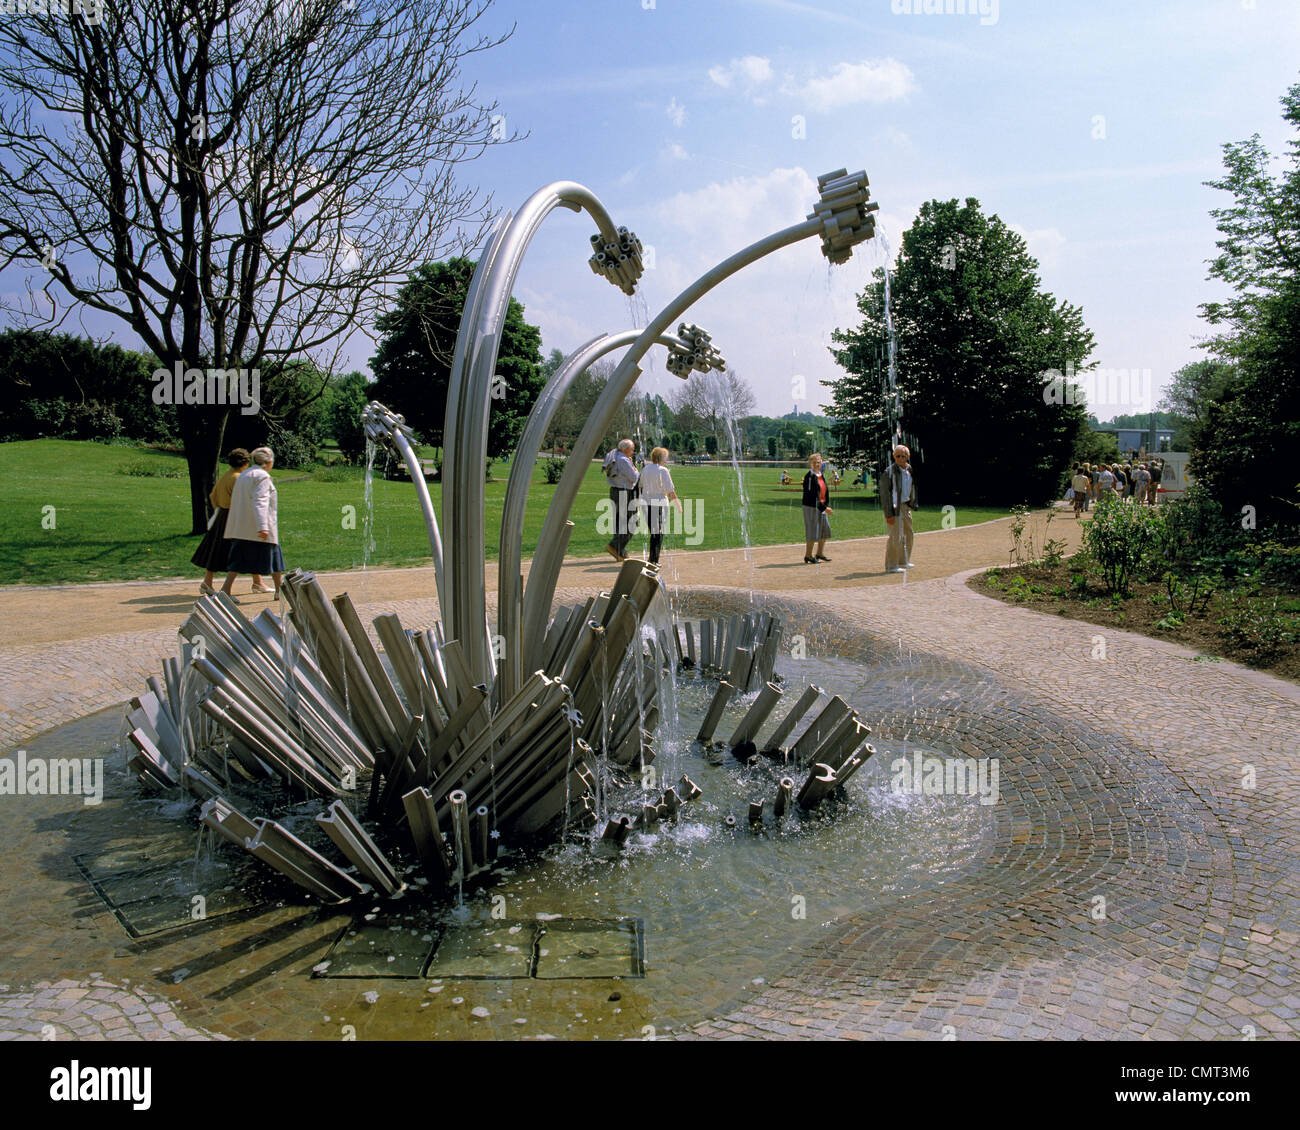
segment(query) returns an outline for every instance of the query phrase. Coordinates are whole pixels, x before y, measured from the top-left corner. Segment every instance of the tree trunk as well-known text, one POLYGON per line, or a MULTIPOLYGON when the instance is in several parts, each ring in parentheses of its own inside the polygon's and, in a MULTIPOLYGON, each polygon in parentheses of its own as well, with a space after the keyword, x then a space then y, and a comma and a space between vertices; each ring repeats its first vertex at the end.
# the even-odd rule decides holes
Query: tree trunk
POLYGON ((210 513, 209 496, 216 482, 220 452, 228 411, 197 407, 182 407, 178 412, 180 427, 189 473, 192 528, 191 535, 200 536, 205 533, 210 513))

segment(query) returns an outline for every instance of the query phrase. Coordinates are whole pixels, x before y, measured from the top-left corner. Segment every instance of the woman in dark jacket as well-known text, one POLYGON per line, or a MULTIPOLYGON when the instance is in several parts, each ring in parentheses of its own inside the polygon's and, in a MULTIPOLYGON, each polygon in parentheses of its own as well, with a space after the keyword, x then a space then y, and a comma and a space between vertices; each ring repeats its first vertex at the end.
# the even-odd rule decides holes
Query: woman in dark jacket
POLYGON ((828 504, 828 488, 824 477, 821 473, 822 458, 819 454, 815 453, 808 458, 809 469, 803 481, 802 505, 806 538, 805 565, 831 561, 824 553, 825 542, 831 533, 828 516, 834 512, 828 504))

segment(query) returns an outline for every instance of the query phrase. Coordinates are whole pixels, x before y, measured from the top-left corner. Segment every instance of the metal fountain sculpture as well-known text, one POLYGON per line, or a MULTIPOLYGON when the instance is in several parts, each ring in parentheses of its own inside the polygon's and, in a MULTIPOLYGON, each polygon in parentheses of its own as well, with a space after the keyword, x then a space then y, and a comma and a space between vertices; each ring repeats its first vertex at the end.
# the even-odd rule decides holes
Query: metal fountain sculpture
MULTIPOLYGON (((546 216, 558 207, 587 212, 595 223, 591 269, 631 296, 643 271, 640 240, 613 223, 597 197, 573 181, 549 184, 495 224, 470 284, 457 338, 447 396, 441 524, 403 418, 374 403, 362 415, 367 437, 406 461, 427 527, 442 622, 408 631, 392 613, 372 621, 386 664, 345 592, 331 601, 309 571, 286 575, 287 618, 266 609, 250 622, 224 594, 202 597, 181 629, 181 652, 128 708, 129 766, 143 782, 196 794, 202 823, 327 902, 345 900, 369 888, 392 894, 404 871, 387 853, 415 854, 430 888, 437 893, 493 865, 499 850, 603 824, 602 838, 618 846, 632 832, 672 818, 701 791, 687 775, 634 816, 610 814, 607 795, 620 770, 637 770, 653 761, 662 674, 692 666, 720 680, 697 739, 708 746, 733 695, 758 692, 727 744, 737 759, 811 770, 796 796, 794 777, 781 776, 772 807, 777 820, 794 804, 811 810, 870 757, 869 730, 843 701, 810 686, 763 742, 758 732, 783 696, 772 675, 782 627, 766 612, 691 623, 648 622, 662 592, 657 567, 629 559, 609 592, 551 613, 560 569, 573 525, 570 516, 583 476, 654 344, 668 349, 668 370, 683 379, 726 366, 707 334, 690 323, 668 331, 696 300, 744 267, 790 244, 819 236, 828 261, 842 264, 875 231, 866 175, 839 170, 819 178, 820 198, 805 221, 767 236, 717 265, 676 296, 644 329, 597 336, 567 357, 545 386, 524 427, 506 490, 498 556, 498 668, 486 603, 485 464, 493 379, 511 290, 529 244, 546 216), (574 378, 599 357, 627 348, 575 443, 549 508, 525 587, 521 573, 523 522, 532 470, 551 419, 574 378), (269 805, 276 785, 306 800, 329 799, 314 823, 346 862, 341 865, 273 819, 246 816, 236 803, 269 805), (353 808, 363 807, 374 832, 368 832, 353 808)), ((761 799, 750 804, 750 823, 764 819, 761 799)))

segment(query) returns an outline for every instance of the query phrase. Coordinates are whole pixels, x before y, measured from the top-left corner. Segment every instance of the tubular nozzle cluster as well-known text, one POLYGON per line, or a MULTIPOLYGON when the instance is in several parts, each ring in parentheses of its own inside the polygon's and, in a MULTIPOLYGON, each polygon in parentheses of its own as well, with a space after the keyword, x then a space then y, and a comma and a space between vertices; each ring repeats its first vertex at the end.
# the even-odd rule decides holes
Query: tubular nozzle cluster
POLYGON ((604 277, 630 296, 634 294, 637 281, 641 278, 644 268, 642 257, 643 246, 639 238, 625 227, 618 227, 618 242, 605 241, 600 233, 591 235, 591 242, 594 250, 589 262, 593 272, 604 277))
POLYGON ((410 426, 406 424, 404 416, 393 412, 377 401, 368 403, 361 415, 361 421, 367 438, 378 445, 396 453, 394 436, 399 433, 403 434, 409 442, 414 442, 414 433, 410 426))
POLYGON ((844 168, 818 177, 818 186, 822 196, 807 218, 822 220, 822 252, 831 263, 840 264, 847 262, 851 256, 853 247, 875 235, 873 212, 880 206, 876 203, 869 203, 868 178, 863 170, 849 175, 844 168))
POLYGON ((692 371, 706 373, 712 370, 725 371, 726 365, 725 360, 717 349, 711 345, 711 336, 695 324, 681 323, 677 335, 683 343, 681 347, 669 345, 666 366, 670 373, 686 380, 692 371))

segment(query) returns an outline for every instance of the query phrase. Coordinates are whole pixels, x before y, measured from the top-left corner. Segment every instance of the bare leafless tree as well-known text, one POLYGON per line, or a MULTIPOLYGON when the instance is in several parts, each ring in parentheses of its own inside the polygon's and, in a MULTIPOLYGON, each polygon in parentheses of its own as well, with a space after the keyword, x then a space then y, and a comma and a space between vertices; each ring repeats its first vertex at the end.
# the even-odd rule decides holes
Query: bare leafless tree
POLYGON ((674 392, 669 399, 677 427, 680 431, 699 430, 713 435, 721 441, 725 439, 725 421, 729 418, 737 422, 753 413, 756 401, 750 384, 734 370, 729 369, 724 372, 713 372, 693 377, 674 392))
MULTIPOLYGON (((492 0, 130 0, 51 0, 0 20, 0 267, 30 268, 27 295, 4 309, 26 325, 56 325, 78 307, 121 318, 169 370, 176 364, 222 370, 306 357, 327 373, 351 330, 369 324, 397 282, 422 262, 461 251, 479 241, 489 202, 457 181, 458 166, 507 134, 503 118, 460 86, 460 61, 503 41, 475 30, 492 0)), ((197 403, 177 405, 190 473, 193 529, 202 532, 229 406, 197 403)))

